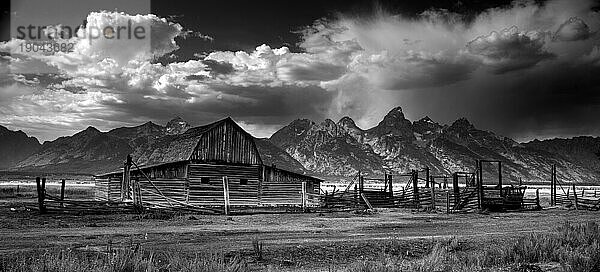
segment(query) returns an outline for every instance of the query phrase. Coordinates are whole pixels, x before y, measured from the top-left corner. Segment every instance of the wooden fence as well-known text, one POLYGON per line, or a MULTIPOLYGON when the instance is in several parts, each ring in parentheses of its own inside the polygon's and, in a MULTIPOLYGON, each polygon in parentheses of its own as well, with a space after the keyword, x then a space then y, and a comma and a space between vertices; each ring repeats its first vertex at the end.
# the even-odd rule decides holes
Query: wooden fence
POLYGON ((553 205, 557 206, 561 206, 576 209, 597 211, 600 210, 600 193, 595 190, 578 189, 576 185, 572 185, 571 188, 561 189, 557 190, 554 196, 554 201, 553 205))
POLYGON ((600 194, 595 190, 587 190, 583 188, 578 189, 574 182, 569 185, 562 183, 557 177, 557 172, 556 165, 553 165, 551 169, 551 193, 550 206, 563 206, 577 209, 590 210, 596 211, 600 210, 600 194))
MULTIPOLYGON (((321 196, 323 207, 333 209, 354 209, 377 208, 405 208, 434 210, 449 213, 459 213, 474 212, 480 210, 482 204, 479 198, 477 187, 461 187, 457 189, 451 188, 443 189, 433 186, 429 187, 420 187, 416 190, 413 188, 406 188, 392 193, 382 190, 354 190, 342 192, 327 193, 321 196)), ((517 194, 513 201, 519 201, 510 203, 511 198, 507 196, 508 192, 505 192, 503 198, 499 194, 499 190, 484 190, 483 203, 491 206, 494 202, 500 207, 517 207, 514 209, 525 210, 541 209, 538 190, 535 198, 523 198, 524 187, 522 190, 519 198, 517 194)))

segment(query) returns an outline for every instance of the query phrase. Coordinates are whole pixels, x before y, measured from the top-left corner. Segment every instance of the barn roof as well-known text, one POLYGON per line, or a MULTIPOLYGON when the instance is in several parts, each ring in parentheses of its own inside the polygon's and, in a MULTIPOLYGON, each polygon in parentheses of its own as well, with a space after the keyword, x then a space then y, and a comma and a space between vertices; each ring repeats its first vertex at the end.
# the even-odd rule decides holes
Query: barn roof
MULTIPOLYGON (((141 165, 157 165, 182 161, 188 160, 191 156, 195 148, 200 140, 202 135, 226 122, 230 122, 239 127, 230 117, 217 121, 207 125, 192 128, 182 134, 176 135, 169 135, 161 138, 155 142, 144 148, 137 150, 133 155, 136 160, 136 164, 141 165)), ((247 134, 247 132, 240 128, 240 130, 247 134)))

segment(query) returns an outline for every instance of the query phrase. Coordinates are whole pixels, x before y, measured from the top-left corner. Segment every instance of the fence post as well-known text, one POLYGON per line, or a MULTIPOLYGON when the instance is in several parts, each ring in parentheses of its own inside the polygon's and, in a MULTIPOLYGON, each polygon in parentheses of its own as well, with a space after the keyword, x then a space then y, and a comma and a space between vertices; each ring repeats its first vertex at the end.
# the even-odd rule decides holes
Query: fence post
POLYGON ((448 189, 446 192, 446 208, 447 214, 450 214, 450 192, 448 189))
POLYGON ((132 159, 131 155, 127 155, 126 161, 124 164, 123 176, 121 186, 121 201, 126 201, 124 200, 130 199, 130 195, 129 195, 131 187, 130 175, 130 171, 132 164, 132 159))
POLYGON ((353 201, 354 199, 354 204, 353 202, 354 207, 358 206, 358 187, 355 183, 354 188, 354 193, 353 197, 354 195, 353 201))
POLYGON ((65 187, 66 183, 65 179, 62 179, 61 182, 61 188, 60 197, 61 203, 61 207, 64 207, 64 203, 63 203, 65 195, 65 187))
POLYGON ((502 185, 503 187, 502 180, 502 161, 499 161, 498 164, 498 170, 499 192, 501 197, 503 197, 503 190, 502 185))
POLYGON ((132 195, 134 207, 140 212, 144 211, 143 210, 143 203, 142 198, 141 187, 140 182, 138 178, 133 178, 135 179, 130 179, 130 183, 132 188, 132 195))
POLYGON ((428 188, 429 188, 430 184, 428 183, 430 182, 429 178, 430 174, 430 170, 428 166, 424 168, 425 172, 425 178, 426 182, 425 187, 428 188))
POLYGON ((228 180, 227 176, 223 176, 223 184, 224 202, 224 211, 225 215, 229 215, 229 206, 230 204, 229 199, 229 195, 228 180))
POLYGON ((578 205, 577 201, 578 203, 577 199, 578 199, 577 197, 575 184, 573 182, 572 186, 573 190, 574 200, 575 209, 578 210, 578 205))
POLYGON ((302 182, 302 208, 303 212, 306 212, 307 193, 306 190, 306 182, 302 182))
POLYGON ((432 202, 431 206, 432 210, 435 210, 436 204, 435 186, 434 180, 435 179, 431 178, 431 196, 432 202))
POLYGON ((361 174, 361 172, 359 169, 358 174, 359 190, 359 194, 363 192, 364 187, 362 186, 364 186, 363 182, 363 178, 361 174))
POLYGON ((393 197, 393 177, 391 174, 387 176, 389 180, 389 191, 390 197, 393 197))
POLYGON ((555 206, 556 204, 554 200, 554 165, 552 165, 552 166, 550 169, 550 206, 555 206))
POLYGON ((41 188, 43 193, 42 195, 43 199, 45 199, 46 189, 46 179, 44 176, 41 180, 41 188))
POLYGON ((41 214, 42 212, 42 214, 46 212, 46 210, 44 202, 44 194, 45 194, 43 186, 45 185, 45 177, 44 179, 44 183, 41 182, 40 177, 36 177, 36 185, 38 197, 38 207, 41 214))
POLYGON ((418 173, 416 170, 412 170, 412 174, 413 192, 413 199, 415 207, 415 208, 419 208, 420 206, 419 198, 418 185, 418 173))
POLYGON ((45 205, 46 187, 46 178, 44 177, 43 176, 41 180, 42 200, 42 204, 44 208, 44 212, 48 211, 45 205))
POLYGON ((551 170, 551 197, 550 202, 551 206, 555 206, 556 204, 556 200, 555 183, 555 177, 554 175, 555 165, 552 165, 551 170))
POLYGON ((453 173, 452 177, 453 179, 453 188, 455 203, 455 207, 459 202, 460 204, 460 195, 459 182, 458 173, 453 173))
POLYGON ((541 208, 540 204, 539 189, 536 189, 536 204, 538 209, 541 208))
POLYGON ((483 187, 483 178, 482 163, 479 159, 477 162, 478 180, 477 184, 478 196, 478 205, 480 210, 483 209, 484 196, 483 187))

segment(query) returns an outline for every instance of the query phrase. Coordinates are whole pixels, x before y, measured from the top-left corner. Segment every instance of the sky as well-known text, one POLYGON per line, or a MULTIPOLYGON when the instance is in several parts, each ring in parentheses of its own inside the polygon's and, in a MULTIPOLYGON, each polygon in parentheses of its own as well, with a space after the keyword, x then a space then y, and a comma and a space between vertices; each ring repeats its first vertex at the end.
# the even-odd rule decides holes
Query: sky
POLYGON ((277 1, 196 1, 192 4, 181 1, 136 1, 14 0, 2 5, 0 41, 0 124, 14 130, 21 130, 44 141, 73 134, 91 125, 103 131, 117 127, 138 125, 148 121, 163 124, 178 115, 193 125, 200 125, 230 116, 254 136, 267 137, 296 118, 306 118, 319 122, 327 118, 336 121, 349 115, 363 129, 375 126, 390 109, 400 106, 410 121, 427 116, 444 125, 464 116, 477 127, 521 141, 582 135, 600 135, 600 17, 598 1, 582 0, 520 1, 277 1), (42 42, 67 46, 70 52, 58 50, 39 51, 27 50, 42 42), (43 27, 44 39, 24 33, 29 25, 43 27), (78 27, 76 36, 54 35, 78 27), (137 28, 141 28, 139 37, 126 36, 137 28))

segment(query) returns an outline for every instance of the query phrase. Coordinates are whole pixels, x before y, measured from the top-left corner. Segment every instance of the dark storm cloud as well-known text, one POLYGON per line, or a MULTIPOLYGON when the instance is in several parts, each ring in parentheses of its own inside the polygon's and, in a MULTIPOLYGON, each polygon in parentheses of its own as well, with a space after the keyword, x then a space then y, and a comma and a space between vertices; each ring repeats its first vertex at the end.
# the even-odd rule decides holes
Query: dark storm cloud
POLYGON ((209 59, 205 59, 201 62, 207 66, 209 71, 214 75, 225 75, 233 73, 234 71, 233 65, 231 63, 214 60, 209 59))
POLYGON ((191 80, 202 81, 208 79, 209 77, 204 75, 200 75, 192 74, 194 75, 189 75, 184 78, 187 80, 191 80))
POLYGON ((559 28, 554 35, 553 40, 564 41, 575 41, 588 39, 590 36, 590 29, 588 25, 581 19, 576 17, 572 17, 562 24, 559 28))
POLYGON ((401 61, 396 62, 388 67, 381 74, 382 78, 379 85, 382 89, 393 90, 419 89, 431 87, 439 87, 469 79, 471 73, 477 68, 477 64, 472 61, 465 58, 454 61, 445 59, 428 58, 421 56, 415 55, 401 61))
POLYGON ((344 66, 318 62, 317 63, 305 64, 286 64, 278 67, 278 73, 280 77, 291 81, 295 80, 300 81, 327 81, 336 79, 343 75, 346 71, 346 67, 344 66))
POLYGON ((136 93, 123 94, 120 98, 123 102, 106 101, 105 105, 112 109, 114 113, 111 118, 115 120, 121 120, 125 118, 140 120, 148 119, 153 120, 168 120, 176 115, 184 117, 190 123, 199 125, 230 116, 240 121, 257 124, 283 126, 292 120, 299 118, 307 118, 322 119, 326 118, 335 92, 330 92, 316 86, 300 87, 289 85, 276 87, 254 86, 247 87, 223 85, 212 86, 212 92, 202 95, 197 95, 195 100, 173 99, 146 99, 144 94, 136 93))
POLYGON ((85 91, 85 88, 79 86, 75 86, 65 85, 64 84, 69 78, 59 74, 51 73, 37 73, 33 74, 15 74, 15 80, 28 85, 47 86, 50 88, 62 88, 73 93, 79 93, 85 91))
POLYGON ((520 32, 515 26, 498 32, 494 31, 488 35, 480 36, 468 43, 467 46, 469 53, 482 57, 485 64, 489 65, 493 68, 494 72, 499 74, 531 67, 544 60, 548 60, 555 57, 554 53, 547 52, 544 48, 545 33, 526 33, 520 32))
POLYGON ((214 89, 227 95, 246 99, 248 102, 242 104, 232 101, 222 100, 208 107, 217 111, 227 110, 235 113, 236 116, 269 116, 283 119, 298 118, 302 116, 306 116, 310 118, 320 119, 324 118, 327 114, 333 98, 335 97, 335 92, 329 92, 317 86, 301 87, 293 85, 286 85, 278 87, 250 86, 249 87, 229 86, 222 86, 214 89))
POLYGON ((404 105, 413 112, 413 119, 428 115, 436 121, 450 123, 460 117, 467 117, 478 128, 487 130, 522 141, 546 137, 582 135, 600 135, 600 93, 598 89, 600 78, 596 76, 600 71, 600 65, 558 63, 557 64, 519 73, 510 73, 499 75, 477 75, 471 80, 441 89, 435 88, 407 93, 400 93, 395 96, 404 101, 404 105))
POLYGON ((600 84, 600 67, 592 65, 575 65, 563 64, 553 66, 533 73, 525 78, 517 78, 505 92, 500 101, 495 108, 498 112, 506 108, 501 129, 510 135, 531 134, 569 135, 578 134, 600 134, 600 93, 597 88, 600 84))

